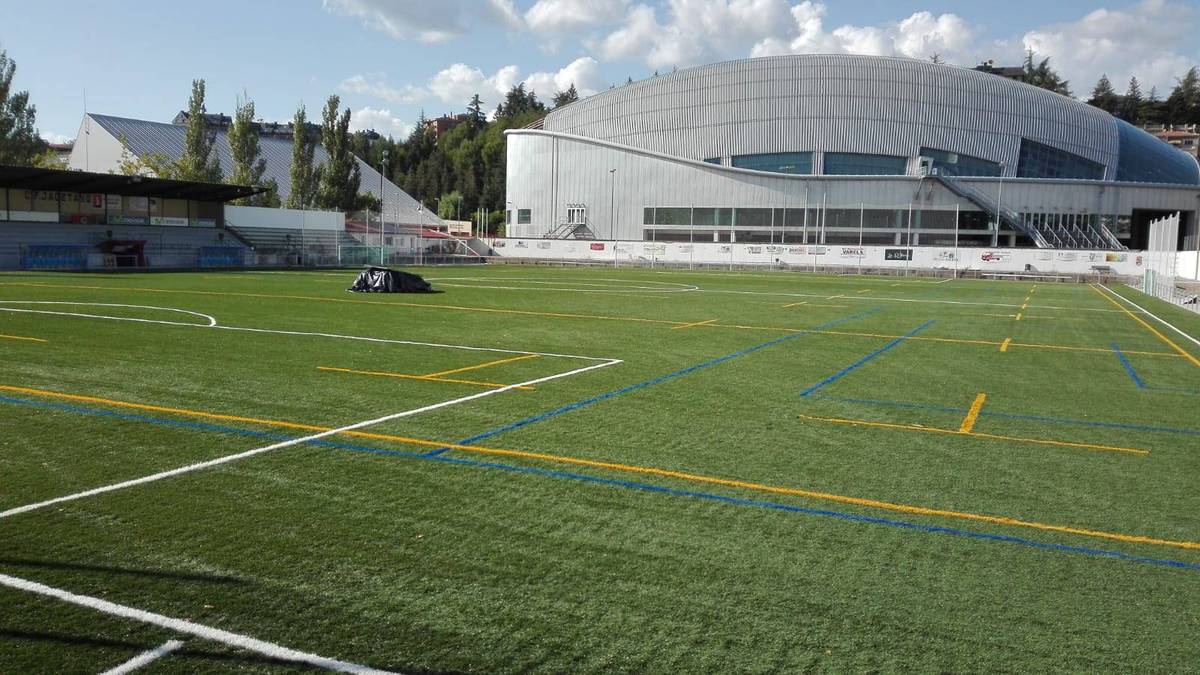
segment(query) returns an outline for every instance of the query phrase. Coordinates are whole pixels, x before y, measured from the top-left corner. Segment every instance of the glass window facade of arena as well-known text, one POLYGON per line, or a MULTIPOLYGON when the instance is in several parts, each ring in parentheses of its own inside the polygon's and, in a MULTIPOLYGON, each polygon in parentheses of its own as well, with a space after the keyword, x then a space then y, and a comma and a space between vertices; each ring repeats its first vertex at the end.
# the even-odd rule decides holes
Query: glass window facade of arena
POLYGON ((1160 183, 1190 185, 1200 185, 1200 167, 1195 159, 1186 153, 1145 133, 1122 120, 1118 120, 1119 160, 1116 180, 1122 182, 1160 183))
POLYGON ((788 153, 774 153, 743 155, 738 155, 731 158, 733 167, 776 173, 805 175, 813 173, 813 152, 790 152, 788 153))
POLYGON ((21 189, 0 187, 0 220, 22 222, 65 223, 87 225, 145 225, 187 227, 218 227, 221 223, 223 208, 222 203, 177 199, 21 189))
POLYGON ((1104 180, 1105 166, 1061 149, 1023 138, 1021 142, 1017 176, 1028 178, 1104 180))
POLYGON ((902 175, 906 174, 907 157, 856 153, 840 153, 826 152, 824 156, 823 173, 827 175, 902 175))
POLYGON ((873 245, 954 246, 956 238, 961 246, 1032 244, 1013 231, 995 231, 988 215, 965 205, 958 211, 951 209, 925 209, 906 204, 890 206, 864 205, 793 208, 687 207, 647 207, 643 209, 643 239, 649 241, 676 242, 717 242, 873 245))
POLYGON ((933 167, 938 175, 974 177, 995 177, 1001 175, 1001 168, 999 163, 961 154, 930 148, 922 147, 919 155, 933 160, 933 167))

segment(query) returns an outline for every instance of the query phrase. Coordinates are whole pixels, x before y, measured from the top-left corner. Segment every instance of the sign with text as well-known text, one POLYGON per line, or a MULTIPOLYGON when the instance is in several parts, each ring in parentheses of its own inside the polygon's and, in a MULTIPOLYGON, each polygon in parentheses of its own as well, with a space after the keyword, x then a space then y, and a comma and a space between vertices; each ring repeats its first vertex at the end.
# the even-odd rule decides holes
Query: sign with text
POLYGON ((909 261, 913 260, 913 249, 899 249, 889 248, 885 250, 884 259, 890 261, 909 261))

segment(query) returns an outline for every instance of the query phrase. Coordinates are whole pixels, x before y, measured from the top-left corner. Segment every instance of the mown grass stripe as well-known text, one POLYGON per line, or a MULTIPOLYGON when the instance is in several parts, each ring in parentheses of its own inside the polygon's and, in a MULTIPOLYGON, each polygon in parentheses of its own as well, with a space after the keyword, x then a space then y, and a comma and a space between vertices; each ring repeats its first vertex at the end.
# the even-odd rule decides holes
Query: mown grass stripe
MULTIPOLYGON (((1043 542, 1018 537, 916 523, 906 521, 750 499, 556 470, 469 459, 445 455, 434 455, 314 439, 305 444, 379 455, 427 460, 559 478, 728 503, 907 529, 926 532, 1017 544, 1045 550, 1079 553, 1141 563, 1200 570, 1200 563, 1135 556, 1123 552, 1043 542)), ((1128 535, 1046 524, 1009 518, 925 508, 803 490, 770 486, 646 467, 637 467, 640 472, 670 478, 675 478, 805 497, 826 498, 845 503, 870 507, 885 507, 915 514, 962 518, 995 524, 1030 527, 1037 529, 1138 543, 1200 549, 1200 542, 1176 542, 1137 535, 1128 535)), ((233 434, 294 440, 286 436, 230 427, 193 423, 91 409, 61 404, 0 397, 0 401, 30 406, 179 427, 187 427, 233 434)), ((459 446, 463 450, 487 451, 498 454, 577 464, 597 468, 619 468, 625 465, 520 451, 459 446)), ((427 444, 435 442, 410 440, 427 444)))
MULTIPOLYGON (((480 433, 459 441, 463 445, 473 443, 552 418, 659 384, 780 344, 811 334, 816 331, 867 317, 878 313, 882 308, 878 307, 831 321, 812 330, 794 333, 762 343, 682 369, 612 391, 590 397, 480 433)), ((441 448, 430 452, 431 456, 445 453, 450 448, 441 448)))

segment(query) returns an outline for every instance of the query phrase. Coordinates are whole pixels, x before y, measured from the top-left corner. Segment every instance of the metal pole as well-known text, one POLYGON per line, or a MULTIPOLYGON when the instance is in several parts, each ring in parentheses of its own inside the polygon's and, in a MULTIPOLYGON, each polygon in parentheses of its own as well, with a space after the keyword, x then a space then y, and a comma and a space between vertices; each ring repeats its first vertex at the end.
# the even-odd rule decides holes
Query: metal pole
POLYGON ((959 227, 960 205, 956 203, 954 241, 954 275, 957 279, 959 267, 959 227))
POLYGON ((380 181, 380 265, 385 266, 384 241, 384 206, 385 202, 384 195, 384 175, 385 177, 388 158, 388 151, 385 149, 382 155, 380 181))
POLYGON ((862 273, 862 260, 864 256, 863 245, 863 233, 865 210, 865 205, 860 201, 860 229, 858 258, 859 260, 858 273, 861 277, 862 273))
MULTIPOLYGON (((911 257, 912 239, 913 204, 910 200, 908 212, 908 224, 906 242, 906 247, 910 249, 909 257, 911 257)), ((906 259, 905 272, 906 278, 909 274, 909 260, 906 259)))

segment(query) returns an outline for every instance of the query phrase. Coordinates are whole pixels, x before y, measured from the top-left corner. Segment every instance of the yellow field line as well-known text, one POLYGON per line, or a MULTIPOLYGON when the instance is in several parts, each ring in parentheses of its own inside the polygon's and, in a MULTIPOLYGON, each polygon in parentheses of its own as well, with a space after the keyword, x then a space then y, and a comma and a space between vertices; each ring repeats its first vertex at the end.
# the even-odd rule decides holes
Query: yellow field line
MULTIPOLYGON (((467 445, 359 431, 346 431, 342 435, 388 441, 425 447, 444 448, 489 455, 526 458, 549 462, 672 478, 687 481, 848 504, 870 508, 927 516, 966 520, 1005 526, 1025 528, 1132 543, 1172 547, 1190 550, 1200 550, 1200 542, 1173 540, 1044 523, 1007 517, 917 506, 810 490, 777 486, 651 467, 623 464, 533 452, 467 445)), ((99 403, 111 406, 172 413, 211 419, 248 422, 261 425, 315 431, 330 431, 329 427, 210 413, 142 404, 28 388, 0 385, 0 390, 77 401, 99 403)))
POLYGON ((1022 315, 1019 311, 1016 315, 1015 319, 1016 321, 1020 321, 1022 317, 1022 315))
POLYGON ((856 292, 858 294, 862 294, 866 293, 871 292, 872 289, 863 289, 856 292))
MULTIPOLYGON (((427 375, 414 375, 380 371, 367 371, 325 366, 318 366, 317 369, 321 371, 403 379, 447 383, 463 384, 495 388, 503 388, 509 386, 499 383, 434 377, 427 375)), ((533 390, 533 387, 525 386, 513 387, 513 389, 528 390, 533 390)))
POLYGON ((974 400, 965 417, 959 429, 959 433, 964 434, 970 434, 976 423, 980 413, 986 400, 986 393, 979 393, 974 400))
POLYGON ((711 319, 703 321, 673 326, 670 330, 676 330, 685 329, 693 327, 709 325, 719 320, 717 319, 711 319))
POLYGON ((861 426, 942 434, 958 435, 1035 444, 1069 447, 1141 455, 1149 455, 1149 451, 1141 449, 1053 440, 1005 436, 971 431, 964 433, 956 430, 910 424, 902 424, 890 423, 799 415, 802 419, 854 426, 861 426))
POLYGON ((1091 289, 1117 307, 1144 327, 1166 344, 1170 346, 1181 355, 1189 360, 1195 366, 1200 367, 1200 359, 1185 350, 1178 345, 1141 318, 1100 290, 1095 285, 1091 285, 1091 289))
POLYGON ((3 339, 19 341, 27 341, 41 343, 47 343, 48 341, 44 339, 29 337, 0 334, 0 339, 3 339))
POLYGON ((1007 352, 1008 348, 1012 341, 1012 337, 1007 337, 1001 344, 999 350, 1001 352, 1007 352))
POLYGON ((797 302, 783 305, 782 308, 789 308, 797 306, 804 305, 808 304, 806 300, 801 302, 797 302))
POLYGON ((509 358, 496 360, 472 366, 432 373, 426 375, 426 377, 441 377, 447 375, 475 370, 484 368, 539 357, 535 354, 529 354, 509 358))

